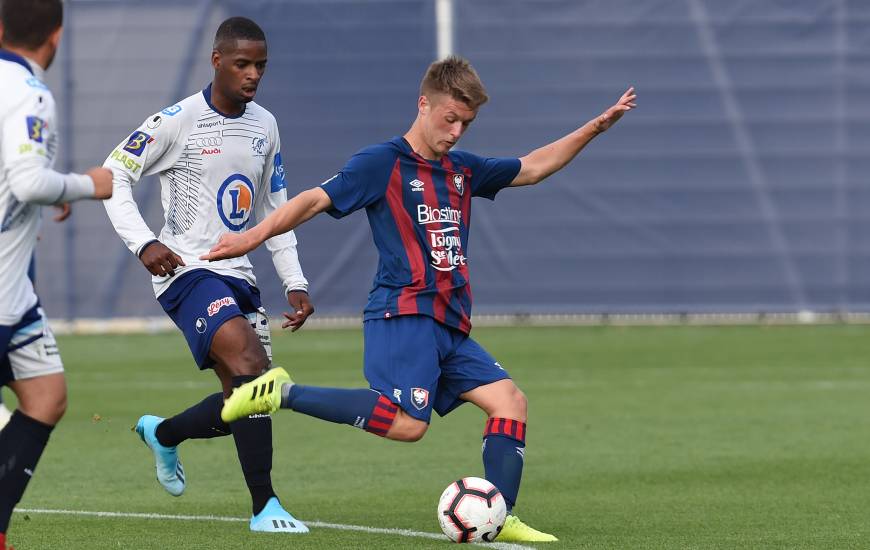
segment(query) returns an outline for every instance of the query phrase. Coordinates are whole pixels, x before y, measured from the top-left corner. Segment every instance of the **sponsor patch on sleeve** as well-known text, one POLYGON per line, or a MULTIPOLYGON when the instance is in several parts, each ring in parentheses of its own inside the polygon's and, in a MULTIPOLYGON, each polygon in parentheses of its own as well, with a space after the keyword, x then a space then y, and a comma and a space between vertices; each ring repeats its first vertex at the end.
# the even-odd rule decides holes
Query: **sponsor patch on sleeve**
POLYGON ((274 158, 274 167, 271 179, 271 192, 277 192, 286 188, 285 172, 280 152, 278 152, 274 158))
POLYGON ((137 156, 141 156, 147 144, 152 142, 153 138, 149 135, 141 131, 136 131, 131 135, 123 149, 137 156))
POLYGON ((182 110, 182 108, 180 105, 176 104, 166 108, 161 111, 162 114, 169 116, 174 116, 182 110))
POLYGON ((43 143, 47 129, 47 126, 44 120, 35 116, 26 116, 26 123, 29 140, 39 143, 43 143))

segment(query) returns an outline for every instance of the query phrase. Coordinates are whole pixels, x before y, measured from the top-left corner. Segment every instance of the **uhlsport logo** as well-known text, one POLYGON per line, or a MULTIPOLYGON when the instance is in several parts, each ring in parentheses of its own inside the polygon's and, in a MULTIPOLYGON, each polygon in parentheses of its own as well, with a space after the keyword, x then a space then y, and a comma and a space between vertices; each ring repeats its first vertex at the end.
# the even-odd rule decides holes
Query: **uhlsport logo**
POLYGON ((208 316, 211 317, 215 315, 219 312, 221 308, 232 305, 237 304, 234 298, 230 296, 227 296, 216 300, 210 303, 207 309, 208 316))
POLYGON ((464 176, 461 174, 455 174, 452 176, 452 180, 455 187, 460 196, 463 195, 464 189, 464 176))
POLYGON ((426 408, 428 404, 429 393, 426 389, 420 388, 411 388, 412 396, 412 403, 417 410, 422 410, 426 408))
POLYGON ((254 187, 251 181, 245 176, 241 174, 233 174, 226 179, 219 188, 217 195, 217 208, 221 219, 225 226, 233 231, 239 231, 243 229, 249 220, 254 199, 254 187))

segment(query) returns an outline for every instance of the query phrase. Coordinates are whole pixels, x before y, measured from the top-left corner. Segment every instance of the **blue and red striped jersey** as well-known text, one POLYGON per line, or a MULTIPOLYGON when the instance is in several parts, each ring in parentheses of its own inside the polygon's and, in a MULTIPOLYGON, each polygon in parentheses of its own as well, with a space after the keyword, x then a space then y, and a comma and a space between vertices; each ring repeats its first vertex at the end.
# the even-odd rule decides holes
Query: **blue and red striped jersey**
POLYGON ((451 151, 439 161, 429 161, 415 153, 405 138, 397 137, 388 142, 365 148, 352 157, 340 172, 321 185, 334 206, 327 212, 337 219, 365 207, 379 257, 379 264, 363 319, 382 319, 400 315, 423 314, 466 333, 471 329, 472 294, 469 280, 468 249, 471 197, 478 196, 493 200, 499 191, 510 184, 519 172, 521 162, 516 158, 484 158, 467 152, 451 151))

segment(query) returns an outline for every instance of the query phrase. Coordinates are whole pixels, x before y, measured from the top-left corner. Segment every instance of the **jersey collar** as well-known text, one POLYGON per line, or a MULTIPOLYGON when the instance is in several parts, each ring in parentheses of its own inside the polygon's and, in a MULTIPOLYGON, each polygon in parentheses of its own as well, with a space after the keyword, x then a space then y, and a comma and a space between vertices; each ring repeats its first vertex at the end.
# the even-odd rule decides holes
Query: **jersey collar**
POLYGON ((34 71, 30 64, 25 58, 19 55, 3 49, 0 49, 0 60, 9 61, 20 65, 33 75, 34 71))
POLYGON ((239 114, 235 115, 229 115, 222 112, 212 104, 211 97, 212 84, 210 83, 206 88, 202 90, 203 97, 209 107, 214 111, 225 118, 231 118, 229 119, 239 118, 245 113, 246 109, 246 104, 243 104, 243 109, 239 114))

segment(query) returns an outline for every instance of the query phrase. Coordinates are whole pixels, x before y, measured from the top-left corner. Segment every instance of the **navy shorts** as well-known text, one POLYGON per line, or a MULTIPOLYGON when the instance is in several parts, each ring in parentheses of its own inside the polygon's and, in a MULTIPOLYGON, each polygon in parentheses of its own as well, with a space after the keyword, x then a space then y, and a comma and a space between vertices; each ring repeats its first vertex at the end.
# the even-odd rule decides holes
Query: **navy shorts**
POLYGON ((271 350, 268 319, 262 306, 259 290, 244 279, 227 276, 203 269, 198 269, 183 274, 164 291, 157 299, 165 311, 183 333, 196 362, 200 369, 212 368, 215 361, 208 356, 213 338, 220 326, 228 320, 238 316, 245 316, 257 333, 271 361, 271 350))
POLYGON ((431 317, 420 315, 404 315, 386 319, 372 319, 364 322, 364 374, 371 388, 381 393, 413 417, 428 423, 433 409, 442 417, 463 403, 459 396, 477 387, 504 379, 510 379, 509 375, 487 351, 465 333, 440 323, 431 317))

